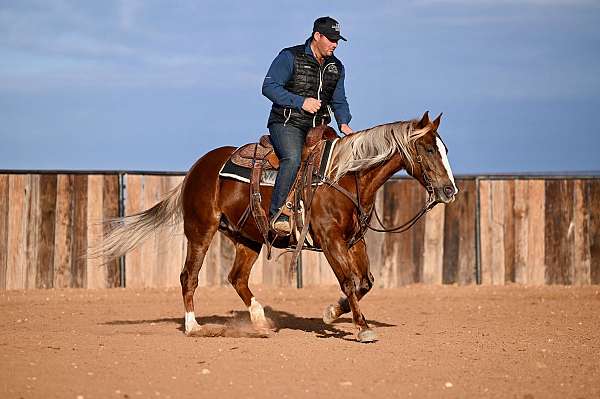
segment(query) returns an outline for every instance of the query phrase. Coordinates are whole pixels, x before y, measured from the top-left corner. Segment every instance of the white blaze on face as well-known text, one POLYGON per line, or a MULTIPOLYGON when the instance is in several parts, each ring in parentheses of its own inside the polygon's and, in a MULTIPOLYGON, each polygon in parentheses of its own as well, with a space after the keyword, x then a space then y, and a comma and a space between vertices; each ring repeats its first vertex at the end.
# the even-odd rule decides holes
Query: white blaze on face
POLYGON ((437 147, 447 174, 452 183, 454 187, 455 193, 456 194, 458 193, 458 189, 455 183, 452 171, 451 170, 446 152, 446 149, 443 143, 439 137, 436 137, 436 141, 437 147))

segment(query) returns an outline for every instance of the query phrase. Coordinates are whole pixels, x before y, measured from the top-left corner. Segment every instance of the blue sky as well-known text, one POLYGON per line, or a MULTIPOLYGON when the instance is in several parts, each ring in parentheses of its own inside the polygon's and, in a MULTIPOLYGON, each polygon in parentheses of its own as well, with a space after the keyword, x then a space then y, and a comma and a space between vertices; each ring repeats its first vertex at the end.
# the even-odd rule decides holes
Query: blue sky
POLYGON ((600 1, 570 0, 489 0, 355 1, 334 2, 310 1, 298 2, 194 1, 132 1, 0 0, 0 169, 86 169, 187 170, 196 159, 213 147, 248 143, 264 132, 270 104, 261 94, 261 84, 270 63, 281 48, 303 42, 309 34, 316 16, 331 15, 340 21, 343 35, 349 39, 335 51, 347 69, 346 88, 355 130, 387 122, 415 118, 428 109, 434 115, 445 113, 439 130, 450 150, 449 157, 455 173, 584 171, 600 170, 600 129, 594 119, 600 106, 600 1))

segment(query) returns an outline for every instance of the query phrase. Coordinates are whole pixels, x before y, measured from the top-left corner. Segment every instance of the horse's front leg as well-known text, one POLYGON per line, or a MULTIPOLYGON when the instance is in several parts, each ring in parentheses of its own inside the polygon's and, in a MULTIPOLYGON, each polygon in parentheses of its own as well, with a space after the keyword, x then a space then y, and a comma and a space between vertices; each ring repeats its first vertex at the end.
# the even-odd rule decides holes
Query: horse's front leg
MULTIPOLYGON (((355 260, 351 263, 354 267, 354 272, 359 280, 356 295, 359 301, 371 290, 374 280, 373 276, 370 271, 369 262, 366 247, 364 240, 358 242, 349 250, 351 258, 355 260)), ((323 320, 325 324, 330 324, 342 315, 351 311, 350 305, 347 297, 344 295, 339 298, 337 303, 328 305, 323 312, 323 320)))
POLYGON ((359 270, 366 269, 368 273, 368 259, 366 255, 366 248, 363 241, 356 244, 356 246, 349 250, 345 242, 342 238, 341 234, 330 234, 327 241, 323 246, 325 255, 335 274, 346 297, 349 309, 352 313, 353 321, 359 330, 358 335, 359 342, 372 342, 377 340, 376 334, 368 325, 364 316, 360 310, 359 302, 359 298, 363 296, 360 292, 364 291, 361 287, 361 283, 362 279, 359 270))
MULTIPOLYGON (((358 300, 360 301, 372 288, 374 280, 373 276, 370 271, 370 266, 366 246, 364 239, 355 244, 349 251, 350 253, 350 257, 353 259, 352 266, 354 266, 354 272, 359 279, 358 288, 356 294, 358 300)), ((348 299, 345 295, 340 297, 337 303, 328 305, 323 312, 323 320, 325 324, 330 324, 342 315, 351 311, 348 299)))

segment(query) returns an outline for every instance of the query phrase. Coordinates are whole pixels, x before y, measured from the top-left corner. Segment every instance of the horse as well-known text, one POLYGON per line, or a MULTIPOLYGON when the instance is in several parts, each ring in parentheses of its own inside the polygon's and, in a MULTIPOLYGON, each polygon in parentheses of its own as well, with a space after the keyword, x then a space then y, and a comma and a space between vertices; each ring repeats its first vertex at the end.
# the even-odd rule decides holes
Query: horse
MULTIPOLYGON (((370 328, 360 309, 359 302, 372 288, 374 279, 370 271, 366 245, 363 236, 373 211, 376 192, 395 173, 405 170, 429 192, 427 210, 439 203, 452 203, 458 192, 448 160, 446 147, 437 131, 441 120, 441 114, 431 122, 427 111, 421 118, 378 125, 338 139, 331 154, 331 166, 324 184, 317 187, 312 198, 309 231, 315 246, 322 250, 338 281, 343 294, 338 301, 325 307, 322 320, 328 325, 344 314, 351 312, 359 342, 372 342, 378 339, 374 330, 370 328)), ((203 329, 196 320, 194 308, 194 294, 198 284, 198 275, 213 235, 219 230, 234 242, 235 258, 228 279, 248 309, 253 327, 264 331, 270 328, 262 306, 247 285, 251 270, 265 242, 254 219, 250 218, 240 231, 236 230, 236 223, 247 209, 249 201, 248 183, 219 176, 219 171, 237 148, 230 146, 215 148, 199 158, 187 173, 183 181, 161 201, 147 210, 112 221, 112 229, 105 238, 100 249, 103 256, 112 257, 120 256, 135 247, 157 229, 177 225, 183 221, 183 229, 187 242, 186 259, 180 275, 184 312, 184 330, 187 336, 203 329)), ((265 207, 270 203, 272 187, 260 187, 265 207)))

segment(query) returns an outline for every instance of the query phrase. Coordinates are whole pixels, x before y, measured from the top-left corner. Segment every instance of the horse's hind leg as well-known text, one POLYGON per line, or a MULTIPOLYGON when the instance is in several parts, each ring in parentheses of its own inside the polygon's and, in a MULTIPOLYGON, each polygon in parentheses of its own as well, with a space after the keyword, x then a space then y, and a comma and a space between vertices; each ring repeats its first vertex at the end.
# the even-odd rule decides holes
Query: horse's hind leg
POLYGON ((185 333, 189 334, 200 328, 195 318, 194 305, 194 294, 198 284, 198 275, 201 268, 207 251, 213 236, 217 230, 218 222, 204 224, 194 223, 194 228, 186 226, 186 235, 188 239, 186 259, 185 264, 181 272, 180 277, 185 313, 185 333))
POLYGON ((235 244, 236 254, 233 266, 228 276, 228 280, 233 286, 240 297, 249 310, 251 320, 254 326, 261 330, 270 328, 270 325, 266 319, 264 314, 264 310, 262 306, 255 298, 248 286, 248 281, 252 267, 259 255, 260 251, 262 245, 257 243, 251 244, 245 244, 238 242, 235 244))

